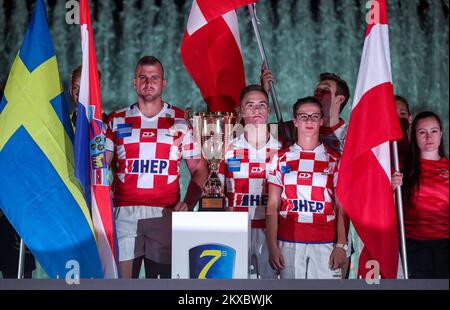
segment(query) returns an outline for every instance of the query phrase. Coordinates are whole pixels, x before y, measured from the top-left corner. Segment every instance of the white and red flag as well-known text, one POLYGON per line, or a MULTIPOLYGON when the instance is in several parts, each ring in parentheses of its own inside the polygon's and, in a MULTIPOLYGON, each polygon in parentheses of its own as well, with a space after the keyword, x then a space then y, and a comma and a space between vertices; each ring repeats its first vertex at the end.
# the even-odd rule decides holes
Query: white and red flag
POLYGON ((374 260, 379 263, 381 278, 396 278, 397 273, 399 252, 398 247, 398 232, 393 192, 391 188, 391 176, 390 149, 389 142, 400 139, 402 135, 395 105, 391 69, 387 12, 385 0, 372 1, 370 21, 365 34, 365 39, 346 140, 340 167, 340 172, 337 188, 337 195, 355 228, 364 245, 359 260, 358 276, 365 277, 367 272, 377 264, 365 264, 370 260, 374 260))
POLYGON ((181 55, 183 63, 200 90, 209 110, 213 112, 234 112, 239 105, 239 98, 241 90, 245 87, 245 78, 244 67, 240 45, 240 40, 237 16, 235 10, 242 6, 256 2, 256 0, 194 0, 191 9, 185 34, 181 44, 181 55))
POLYGON ((117 241, 115 237, 115 230, 110 195, 110 189, 108 177, 108 168, 106 160, 105 143, 105 127, 102 117, 102 109, 97 60, 90 15, 88 0, 80 0, 80 18, 82 49, 82 70, 80 84, 79 102, 77 108, 77 116, 75 140, 75 175, 79 179, 85 193, 86 201, 91 210, 94 229, 101 262, 105 278, 118 278, 117 241))

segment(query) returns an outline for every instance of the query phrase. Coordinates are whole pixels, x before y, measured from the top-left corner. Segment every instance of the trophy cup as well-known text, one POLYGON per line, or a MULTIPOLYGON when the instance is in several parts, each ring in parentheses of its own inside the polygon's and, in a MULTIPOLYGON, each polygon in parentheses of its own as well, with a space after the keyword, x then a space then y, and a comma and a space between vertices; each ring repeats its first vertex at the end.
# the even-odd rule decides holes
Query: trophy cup
POLYGON ((194 140, 201 148, 202 157, 207 161, 210 172, 209 176, 205 184, 202 196, 199 203, 199 211, 224 211, 226 207, 224 191, 224 187, 218 176, 219 166, 225 155, 227 149, 233 138, 233 135, 235 115, 233 113, 211 112, 198 112, 194 114, 193 120, 194 140))

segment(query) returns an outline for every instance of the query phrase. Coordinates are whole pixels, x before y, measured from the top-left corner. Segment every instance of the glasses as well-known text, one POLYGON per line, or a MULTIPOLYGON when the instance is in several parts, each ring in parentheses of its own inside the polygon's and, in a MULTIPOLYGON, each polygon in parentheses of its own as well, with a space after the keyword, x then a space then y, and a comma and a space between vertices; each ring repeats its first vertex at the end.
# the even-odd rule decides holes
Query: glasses
POLYGON ((299 120, 305 122, 311 119, 311 121, 316 122, 320 121, 321 117, 321 113, 314 113, 310 114, 306 113, 299 113, 296 115, 299 120))

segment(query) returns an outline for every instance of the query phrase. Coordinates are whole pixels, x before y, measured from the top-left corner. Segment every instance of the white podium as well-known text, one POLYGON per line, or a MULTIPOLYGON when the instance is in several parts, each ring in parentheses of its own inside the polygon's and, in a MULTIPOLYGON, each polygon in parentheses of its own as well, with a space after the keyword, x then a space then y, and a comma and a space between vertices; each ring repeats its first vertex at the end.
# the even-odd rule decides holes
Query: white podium
POLYGON ((248 279, 248 257, 249 225, 248 212, 221 212, 207 211, 205 212, 173 212, 172 217, 172 279, 187 279, 191 278, 200 279, 248 279))

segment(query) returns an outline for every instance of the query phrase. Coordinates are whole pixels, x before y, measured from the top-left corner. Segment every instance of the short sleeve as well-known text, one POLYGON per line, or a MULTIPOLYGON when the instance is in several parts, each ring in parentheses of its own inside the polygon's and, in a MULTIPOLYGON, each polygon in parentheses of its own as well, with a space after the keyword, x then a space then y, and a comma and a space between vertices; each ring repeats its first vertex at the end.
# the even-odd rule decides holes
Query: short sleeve
POLYGON ((280 169, 279 159, 278 155, 274 155, 270 163, 269 170, 268 183, 282 187, 283 187, 283 183, 282 176, 280 169))
POLYGON ((195 143, 193 136, 193 132, 192 128, 190 128, 185 120, 180 120, 177 125, 175 126, 180 127, 179 130, 182 134, 182 141, 181 145, 182 157, 185 159, 201 158, 201 152, 200 148, 197 143, 195 143))
POLYGON ((116 134, 114 130, 114 115, 113 113, 108 116, 106 124, 106 131, 105 144, 105 148, 107 151, 114 152, 114 143, 116 136, 116 134))
POLYGON ((333 183, 335 189, 337 186, 339 171, 340 161, 341 160, 337 159, 334 166, 333 171, 333 183))

